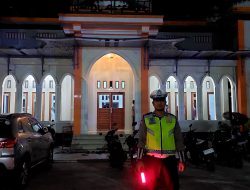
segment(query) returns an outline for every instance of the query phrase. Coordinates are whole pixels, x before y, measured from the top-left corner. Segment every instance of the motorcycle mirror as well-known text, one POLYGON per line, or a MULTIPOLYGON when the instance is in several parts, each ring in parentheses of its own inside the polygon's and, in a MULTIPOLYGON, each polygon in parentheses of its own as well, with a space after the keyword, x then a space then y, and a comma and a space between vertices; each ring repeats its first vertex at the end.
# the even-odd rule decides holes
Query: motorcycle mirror
POLYGON ((192 124, 189 125, 189 130, 191 131, 192 124))
POLYGON ((43 129, 44 133, 48 133, 49 132, 48 127, 43 127, 43 129))
POLYGON ((132 126, 136 126, 137 124, 138 123, 134 121, 132 124, 132 126))

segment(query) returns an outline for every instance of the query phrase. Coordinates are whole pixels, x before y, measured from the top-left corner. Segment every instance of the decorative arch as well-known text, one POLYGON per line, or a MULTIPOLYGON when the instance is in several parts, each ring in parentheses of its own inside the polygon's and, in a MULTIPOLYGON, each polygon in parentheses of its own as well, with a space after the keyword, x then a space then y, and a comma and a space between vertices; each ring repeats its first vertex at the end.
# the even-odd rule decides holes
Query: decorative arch
POLYGON ((34 73, 27 73, 21 77, 20 80, 22 83, 23 83, 25 79, 29 76, 32 76, 36 84, 38 83, 38 80, 34 73))
POLYGON ((51 76, 53 79, 56 85, 59 84, 58 80, 56 76, 48 72, 47 73, 46 72, 40 80, 40 84, 42 84, 44 80, 47 76, 51 76))
POLYGON ((65 76, 71 76, 74 81, 74 75, 71 73, 64 73, 59 80, 59 83, 57 83, 61 85, 63 81, 65 78, 65 76))
POLYGON ((213 80, 212 81, 215 88, 215 83, 213 77, 208 75, 204 75, 201 79, 200 83, 201 82, 202 85, 204 81, 207 77, 209 77, 213 80))
POLYGON ((101 59, 105 56, 109 54, 113 54, 118 56, 125 60, 130 66, 134 74, 135 80, 138 80, 139 78, 139 74, 136 70, 134 66, 135 65, 132 60, 132 59, 128 57, 130 56, 126 56, 128 55, 118 50, 105 50, 103 51, 96 56, 91 59, 89 67, 87 68, 86 77, 87 78, 89 78, 89 75, 92 68, 97 61, 101 59))
MULTIPOLYGON (((151 73, 149 77, 150 79, 150 77, 154 77, 158 80, 159 84, 159 89, 162 83, 162 80, 160 76, 159 75, 155 73, 151 73)), ((150 82, 150 81, 149 80, 149 82, 150 82)))
POLYGON ((160 78, 157 74, 153 74, 149 76, 149 89, 150 93, 154 90, 161 88, 161 83, 162 83, 160 78))
POLYGON ((3 87, 3 84, 5 80, 8 76, 12 76, 16 84, 17 82, 18 81, 16 76, 12 74, 6 75, 8 74, 3 74, 5 75, 0 76, 0 83, 2 80, 1 87, 3 87))
MULTIPOLYGON (((3 83, 4 83, 5 80, 9 77, 13 77, 13 78, 16 84, 18 82, 17 77, 15 75, 11 74, 8 75, 4 75, 3 79, 3 83)), ((2 85, 3 85, 3 84, 2 84, 2 85)))

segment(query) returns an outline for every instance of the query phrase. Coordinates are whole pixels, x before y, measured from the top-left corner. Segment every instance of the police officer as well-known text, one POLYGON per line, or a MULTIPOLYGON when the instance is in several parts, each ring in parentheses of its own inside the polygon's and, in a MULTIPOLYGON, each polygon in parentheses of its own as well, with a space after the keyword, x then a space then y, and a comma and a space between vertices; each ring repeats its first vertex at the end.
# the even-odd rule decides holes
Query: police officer
POLYGON ((176 116, 166 112, 165 110, 167 93, 159 89, 152 92, 150 96, 153 100, 154 111, 146 114, 142 118, 139 130, 138 155, 137 166, 137 170, 144 170, 146 177, 148 181, 148 185, 149 189, 155 189, 157 184, 159 184, 157 181, 160 179, 160 184, 163 184, 168 187, 165 189, 170 189, 179 190, 179 177, 178 170, 183 173, 184 169, 184 149, 183 138, 179 124, 176 116))

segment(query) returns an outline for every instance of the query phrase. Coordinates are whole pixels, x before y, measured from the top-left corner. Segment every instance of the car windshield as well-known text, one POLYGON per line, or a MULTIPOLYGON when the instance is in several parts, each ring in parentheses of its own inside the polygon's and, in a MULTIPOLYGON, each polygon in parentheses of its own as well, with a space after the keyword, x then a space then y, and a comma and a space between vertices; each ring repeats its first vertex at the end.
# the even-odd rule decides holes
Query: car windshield
POLYGON ((10 121, 6 119, 0 118, 0 138, 8 138, 13 137, 12 129, 11 127, 11 123, 10 121))

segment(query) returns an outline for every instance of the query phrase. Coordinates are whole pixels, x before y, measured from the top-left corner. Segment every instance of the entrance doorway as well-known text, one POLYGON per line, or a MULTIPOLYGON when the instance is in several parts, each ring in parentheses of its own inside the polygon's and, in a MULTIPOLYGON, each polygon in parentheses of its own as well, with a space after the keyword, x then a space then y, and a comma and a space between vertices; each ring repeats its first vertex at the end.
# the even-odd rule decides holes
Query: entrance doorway
POLYGON ((97 95, 97 130, 100 131, 107 131, 111 129, 112 127, 117 128, 120 130, 124 130, 125 119, 124 118, 125 114, 125 110, 124 106, 125 106, 124 102, 125 96, 124 92, 98 92, 97 95))

